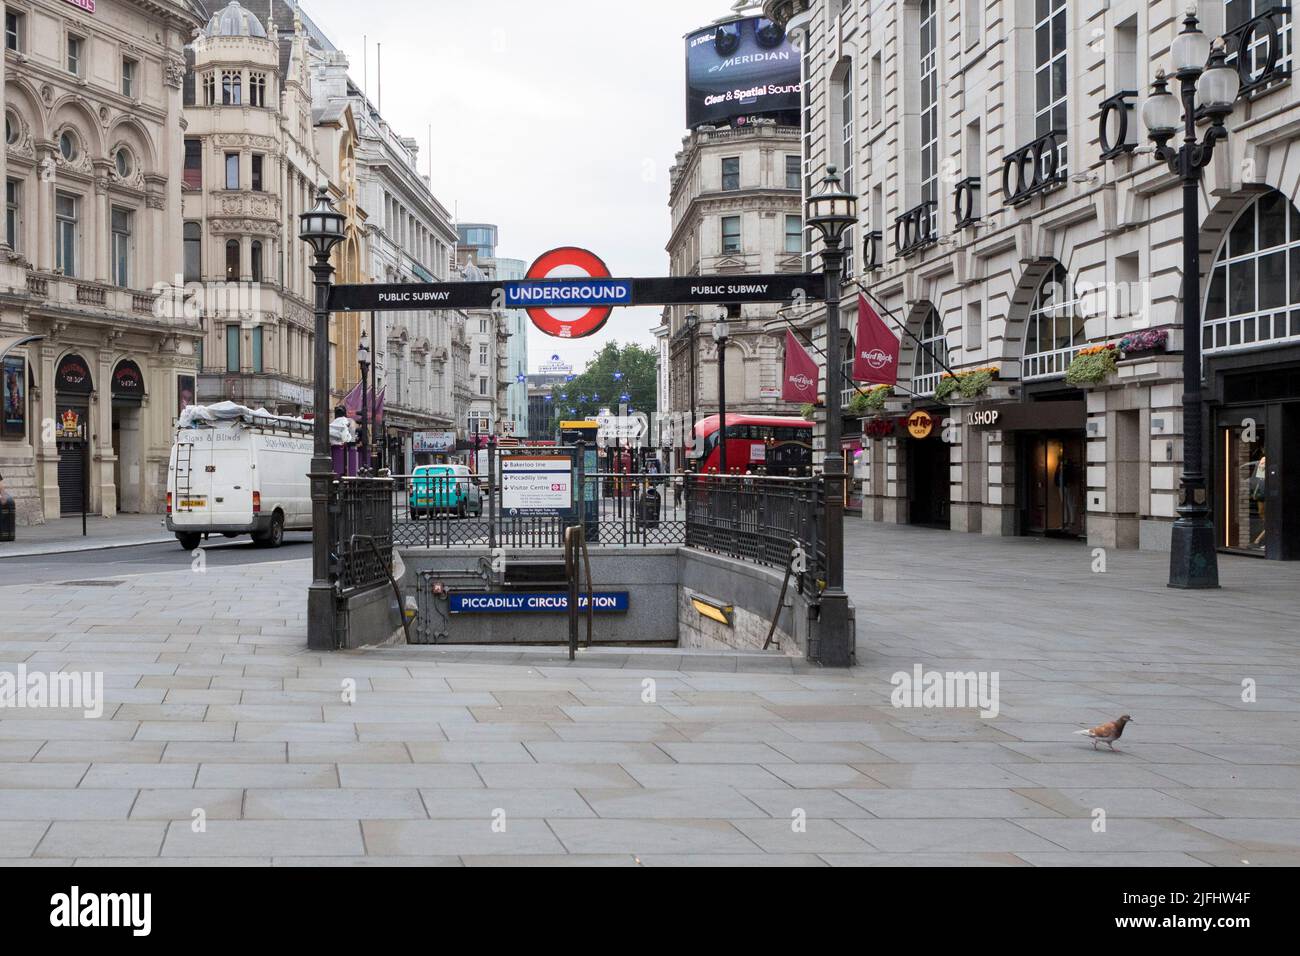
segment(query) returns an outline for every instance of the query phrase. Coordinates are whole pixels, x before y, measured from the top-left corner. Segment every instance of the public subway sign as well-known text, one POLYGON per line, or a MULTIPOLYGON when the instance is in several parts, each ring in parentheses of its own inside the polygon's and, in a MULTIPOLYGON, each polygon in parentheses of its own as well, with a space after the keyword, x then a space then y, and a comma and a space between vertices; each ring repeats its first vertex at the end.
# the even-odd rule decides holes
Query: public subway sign
POLYGON ((537 328, 557 338, 579 338, 593 334, 606 322, 614 307, 761 303, 770 302, 801 304, 823 298, 824 280, 820 274, 788 273, 723 276, 681 276, 642 278, 613 278, 603 260, 588 250, 567 246, 547 251, 532 264, 522 280, 427 283, 384 283, 339 285, 332 287, 327 308, 337 312, 390 311, 445 309, 525 309, 537 328))
MULTIPOLYGON (((448 594, 449 613, 566 613, 569 609, 568 594, 564 592, 464 592, 448 594)), ((592 609, 598 613, 626 612, 629 607, 629 591, 597 591, 592 596, 592 609)), ((586 611, 588 606, 588 594, 579 593, 579 611, 586 611)))

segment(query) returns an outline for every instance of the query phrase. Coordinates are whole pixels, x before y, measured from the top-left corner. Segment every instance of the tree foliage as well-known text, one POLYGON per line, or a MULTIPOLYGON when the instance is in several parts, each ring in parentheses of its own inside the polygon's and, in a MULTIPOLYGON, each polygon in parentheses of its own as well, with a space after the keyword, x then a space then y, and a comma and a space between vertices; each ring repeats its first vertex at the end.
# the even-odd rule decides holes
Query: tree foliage
POLYGON ((657 351, 632 343, 622 346, 611 340, 588 363, 583 372, 571 381, 552 386, 553 421, 594 418, 602 407, 617 413, 621 404, 627 404, 629 412, 641 412, 648 416, 657 411, 657 351))

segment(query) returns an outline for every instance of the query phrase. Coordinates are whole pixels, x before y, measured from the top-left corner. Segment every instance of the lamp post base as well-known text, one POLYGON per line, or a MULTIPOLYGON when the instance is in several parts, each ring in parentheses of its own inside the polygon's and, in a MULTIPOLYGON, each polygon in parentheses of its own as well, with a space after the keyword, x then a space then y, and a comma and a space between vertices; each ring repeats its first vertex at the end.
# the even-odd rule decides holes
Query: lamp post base
POLYGON ((1181 517, 1173 524, 1171 544, 1169 587, 1183 589, 1213 589, 1219 587, 1218 569, 1213 526, 1206 520, 1185 517, 1181 517))
POLYGON ((336 620, 333 589, 329 586, 312 584, 308 590, 308 648, 312 650, 337 650, 337 643, 335 630, 336 620))
POLYGON ((854 662, 856 638, 852 619, 850 615, 847 594, 842 591, 834 592, 826 591, 821 596, 817 627, 818 650, 817 663, 829 667, 850 667, 854 662))

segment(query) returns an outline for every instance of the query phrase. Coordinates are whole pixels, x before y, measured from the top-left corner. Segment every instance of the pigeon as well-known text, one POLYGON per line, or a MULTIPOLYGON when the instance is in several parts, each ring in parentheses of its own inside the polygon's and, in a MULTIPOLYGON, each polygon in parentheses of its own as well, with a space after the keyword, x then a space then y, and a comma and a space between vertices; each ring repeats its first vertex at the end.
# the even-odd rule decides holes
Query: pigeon
POLYGON ((1126 725, 1132 718, 1128 715, 1123 715, 1114 721, 1105 723, 1092 728, 1075 731, 1076 734, 1085 735, 1091 739, 1095 751, 1099 742, 1106 742, 1111 750, 1115 750, 1112 743, 1121 737, 1126 725))

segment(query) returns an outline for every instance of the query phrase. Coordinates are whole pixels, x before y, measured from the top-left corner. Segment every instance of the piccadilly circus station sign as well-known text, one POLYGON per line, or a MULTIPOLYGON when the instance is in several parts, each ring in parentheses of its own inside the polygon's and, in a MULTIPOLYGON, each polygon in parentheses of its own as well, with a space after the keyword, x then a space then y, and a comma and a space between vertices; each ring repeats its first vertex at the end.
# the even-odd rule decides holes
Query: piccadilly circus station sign
POLYGON ((680 276, 641 278, 615 278, 598 254, 576 246, 561 246, 543 253, 531 264, 523 279, 424 283, 379 283, 336 285, 330 291, 327 308, 330 312, 525 309, 536 328, 556 338, 580 338, 597 332, 609 318, 615 306, 726 305, 760 302, 791 303, 797 307, 822 298, 823 278, 820 274, 790 273, 716 276, 680 276))

